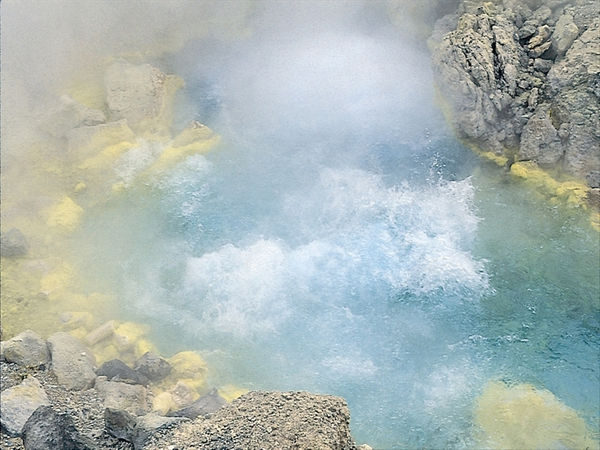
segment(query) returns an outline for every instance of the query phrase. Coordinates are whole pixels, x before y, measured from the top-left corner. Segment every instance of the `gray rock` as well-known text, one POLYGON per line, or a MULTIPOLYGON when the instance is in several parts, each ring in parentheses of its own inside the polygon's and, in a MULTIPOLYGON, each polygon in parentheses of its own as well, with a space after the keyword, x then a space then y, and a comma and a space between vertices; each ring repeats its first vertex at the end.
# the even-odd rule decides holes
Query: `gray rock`
POLYGON ((9 434, 16 435, 20 435, 26 422, 38 407, 51 404, 45 392, 40 383, 36 378, 29 376, 21 384, 5 390, 0 394, 0 407, 1 413, 0 418, 0 422, 4 428, 9 434))
POLYGON ((41 337, 31 330, 27 330, 7 341, 3 342, 3 354, 6 361, 15 363, 22 366, 29 367, 37 367, 48 364, 49 358, 49 354, 46 342, 41 337))
POLYGON ((57 414, 50 405, 38 407, 25 424, 23 428, 23 443, 26 450, 90 450, 94 448, 93 443, 87 438, 79 434, 74 425, 70 417, 66 414, 57 414))
POLYGON ((258 449, 322 449, 343 450, 356 448, 351 436, 349 424, 350 416, 348 408, 344 400, 338 397, 311 394, 302 392, 250 392, 220 409, 211 417, 207 419, 199 417, 191 422, 187 422, 168 432, 154 435, 143 448, 150 450, 164 449, 171 445, 180 448, 191 442, 199 448, 210 450, 215 449, 253 448, 258 449))
POLYGON ((536 30, 536 35, 529 40, 529 48, 534 48, 538 46, 547 41, 551 34, 551 28, 547 25, 543 25, 536 30))
POLYGON ((540 45, 530 49, 529 54, 530 58, 538 58, 546 53, 550 48, 552 44, 551 40, 546 42, 540 45))
POLYGON ((558 20, 556 24, 555 29, 552 35, 552 47, 555 53, 559 56, 563 56, 571 46, 579 34, 579 29, 573 20, 573 17, 569 14, 563 14, 558 20))
POLYGON ((140 385, 133 385, 125 383, 112 381, 107 381, 105 377, 101 376, 97 378, 95 388, 103 399, 105 407, 108 408, 126 411, 136 415, 142 415, 148 411, 147 392, 145 387, 140 385))
POLYGON ((178 424, 186 420, 181 418, 172 418, 161 416, 154 414, 148 414, 143 416, 137 417, 125 411, 116 409, 106 408, 104 416, 106 429, 109 434, 123 440, 133 443, 134 449, 141 449, 149 436, 156 431, 162 429, 178 424))
POLYGON ((149 382, 148 378, 132 369, 119 359, 114 359, 103 363, 96 371, 97 376, 105 376, 110 381, 118 381, 131 384, 138 384, 147 385, 149 382))
POLYGON ((171 365, 163 358, 151 352, 147 352, 135 362, 134 370, 152 381, 158 381, 164 378, 170 374, 172 369, 171 365))
POLYGON ((2 257, 15 258, 25 256, 28 251, 28 244, 24 235, 16 228, 13 228, 6 232, 0 233, 0 252, 2 257))
POLYGON ((563 155, 564 151, 558 132, 552 123, 549 111, 549 105, 541 105, 536 111, 533 117, 527 123, 523 130, 518 157, 519 160, 533 160, 542 165, 550 166, 556 164, 563 155))
POLYGON ((535 69, 543 73, 547 73, 551 68, 553 64, 553 61, 551 60, 536 58, 533 65, 535 69))
POLYGON ((84 346, 81 342, 69 334, 63 332, 59 332, 50 336, 47 341, 51 357, 51 368, 57 378, 59 383, 71 390, 83 390, 92 387, 96 378, 95 370, 95 359, 91 351, 84 346))
POLYGON ((168 413, 168 416, 177 417, 185 417, 190 419, 194 419, 199 416, 203 416, 205 417, 217 411, 227 403, 218 393, 216 389, 212 389, 209 393, 204 395, 189 405, 181 409, 168 413))

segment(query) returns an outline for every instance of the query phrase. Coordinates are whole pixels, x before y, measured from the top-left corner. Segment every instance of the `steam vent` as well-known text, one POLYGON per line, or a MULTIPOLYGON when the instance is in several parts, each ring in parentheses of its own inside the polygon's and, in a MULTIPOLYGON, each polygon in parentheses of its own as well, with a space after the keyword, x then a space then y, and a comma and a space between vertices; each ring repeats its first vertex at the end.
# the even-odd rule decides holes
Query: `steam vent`
POLYGON ((600 449, 600 2, 596 0, 135 0, 3 0, 0 9, 0 448, 33 450, 241 450, 600 449))

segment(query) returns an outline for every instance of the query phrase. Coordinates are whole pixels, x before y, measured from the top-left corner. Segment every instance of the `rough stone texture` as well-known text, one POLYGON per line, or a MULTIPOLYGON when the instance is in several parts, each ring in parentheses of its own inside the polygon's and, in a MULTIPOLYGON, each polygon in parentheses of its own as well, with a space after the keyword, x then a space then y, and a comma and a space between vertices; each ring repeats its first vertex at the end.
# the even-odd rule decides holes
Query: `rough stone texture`
MULTIPOLYGON (((436 81, 447 104, 447 112, 460 137, 481 148, 507 157, 509 161, 532 160, 544 166, 555 168, 586 181, 593 188, 600 186, 600 43, 600 2, 593 0, 535 1, 499 0, 492 2, 463 0, 459 8, 457 26, 444 34, 437 32, 430 41, 436 81)), ((440 21, 440 30, 451 22, 447 18, 440 21)))
POLYGON ((36 333, 31 330, 27 330, 7 341, 3 342, 3 351, 4 359, 9 362, 13 362, 22 366, 35 367, 48 364, 49 358, 49 354, 46 342, 36 333))
POLYGON ((69 389, 76 390, 82 390, 92 387, 96 378, 95 370, 95 359, 92 352, 83 345, 80 341, 68 334, 63 332, 59 332, 50 336, 47 341, 51 356, 51 368, 60 383, 69 389))
POLYGON ((105 407, 120 410, 124 410, 136 415, 141 415, 148 411, 147 393, 145 388, 140 385, 133 385, 125 383, 112 381, 107 381, 105 377, 98 377, 96 383, 95 388, 103 398, 105 407))
POLYGON ((100 110, 89 108, 73 99, 67 95, 62 95, 59 101, 59 105, 53 109, 52 113, 42 125, 42 128, 51 135, 59 138, 64 137, 69 130, 83 126, 91 126, 104 123, 106 120, 105 114, 100 110))
MULTIPOLYGON (((132 444, 128 442, 119 440, 106 432, 103 415, 104 407, 102 400, 94 388, 83 391, 71 391, 59 384, 55 376, 48 367, 28 368, 11 363, 0 362, 0 390, 5 390, 18 385, 28 375, 32 375, 40 382, 46 393, 54 410, 58 414, 68 414, 78 432, 92 441, 94 449, 127 450, 132 449, 132 444)), ((8 435, 4 427, 0 427, 0 442, 2 442, 2 448, 17 450, 22 450, 24 446, 21 438, 8 435)))
POLYGON ((217 411, 227 403, 218 393, 216 389, 213 389, 207 394, 201 397, 188 406, 178 410, 169 413, 168 416, 185 417, 190 419, 194 419, 199 416, 203 416, 205 417, 217 411))
POLYGON ((28 244, 26 239, 22 232, 15 228, 14 228, 0 234, 0 253, 2 257, 15 258, 25 256, 28 251, 28 244))
POLYGON ((170 374, 172 369, 171 365, 163 358, 151 352, 147 352, 135 362, 135 370, 152 381, 158 381, 164 378, 170 374))
POLYGON ((172 418, 151 414, 139 417, 134 416, 126 411, 107 408, 104 414, 104 418, 107 431, 112 435, 118 438, 132 443, 135 449, 140 449, 152 433, 159 429, 163 429, 180 423, 187 419, 177 418, 172 418))
POLYGON ((105 376, 110 381, 118 381, 131 384, 139 384, 146 385, 150 382, 145 376, 132 369, 119 359, 113 359, 102 364, 102 366, 97 369, 96 374, 99 376, 105 376))
POLYGON ((126 119, 130 127, 136 131, 143 129, 155 131, 163 124, 158 123, 164 118, 165 113, 170 107, 172 100, 172 95, 180 83, 177 77, 165 75, 158 69, 148 64, 134 65, 124 61, 117 61, 106 70, 104 81, 107 105, 112 120, 126 119))
POLYGON ((302 392, 250 392, 219 410, 210 419, 198 418, 191 422, 185 423, 171 431, 156 433, 143 448, 155 450, 167 448, 172 444, 175 448, 198 449, 294 449, 356 449, 350 434, 349 423, 350 417, 348 408, 344 400, 338 397, 311 394, 302 392))
POLYGON ((36 378, 29 376, 20 384, 11 388, 2 391, 0 398, 0 411, 1 409, 0 422, 6 431, 14 435, 20 435, 26 422, 38 407, 51 404, 45 392, 40 383, 36 378))
POLYGON ((94 448, 91 440, 80 435, 76 429, 70 417, 66 414, 57 414, 51 406, 41 406, 35 411, 27 421, 23 428, 23 442, 26 450, 90 450, 94 448))

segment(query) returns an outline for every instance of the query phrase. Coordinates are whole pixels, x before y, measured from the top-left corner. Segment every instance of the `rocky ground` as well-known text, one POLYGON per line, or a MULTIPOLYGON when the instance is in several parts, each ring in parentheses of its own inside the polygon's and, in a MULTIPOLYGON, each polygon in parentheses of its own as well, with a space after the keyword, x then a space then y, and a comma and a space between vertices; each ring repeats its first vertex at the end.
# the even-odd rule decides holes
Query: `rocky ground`
POLYGON ((185 393, 185 384, 178 383, 173 389, 155 396, 151 387, 175 370, 166 359, 149 353, 138 359, 133 368, 117 359, 106 362, 99 367, 94 366, 94 354, 74 337, 62 332, 54 333, 46 341, 30 330, 2 342, 0 358, 1 447, 9 449, 166 449, 202 448, 207 449, 238 448, 242 449, 323 448, 344 450, 357 448, 352 439, 349 426, 350 414, 345 401, 338 397, 296 392, 250 392, 228 404, 214 388, 197 399, 185 393), (179 409, 170 408, 165 414, 160 411, 160 396, 166 394, 179 401, 179 409))
POLYGON ((600 3, 595 0, 498 0, 491 2, 463 0, 455 13, 438 20, 430 43, 436 80, 445 103, 447 114, 461 138, 483 152, 489 152, 495 161, 508 166, 518 161, 530 161, 545 169, 555 170, 584 181, 590 188, 588 197, 598 199, 600 191, 600 55, 600 3))

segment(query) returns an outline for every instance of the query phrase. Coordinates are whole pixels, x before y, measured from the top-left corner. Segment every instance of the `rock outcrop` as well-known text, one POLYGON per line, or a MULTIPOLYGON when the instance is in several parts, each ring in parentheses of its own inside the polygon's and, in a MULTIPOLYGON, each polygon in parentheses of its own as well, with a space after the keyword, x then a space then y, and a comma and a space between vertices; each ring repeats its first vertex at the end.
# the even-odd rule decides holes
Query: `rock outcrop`
POLYGON ((311 394, 303 392, 250 392, 220 409, 209 419, 199 418, 191 422, 184 423, 171 432, 159 433, 152 438, 144 448, 149 450, 162 449, 170 445, 192 449, 255 448, 268 449, 297 448, 295 449, 324 448, 333 450, 356 449, 351 437, 349 425, 350 416, 348 408, 344 400, 338 397, 311 394))
POLYGON ((439 20, 430 42, 436 81, 446 104, 446 111, 460 138, 484 152, 491 152, 492 159, 509 165, 519 161, 532 161, 545 169, 553 169, 583 181, 597 193, 600 185, 600 3, 594 0, 541 1, 497 0, 493 2, 463 0, 456 14, 439 20))

